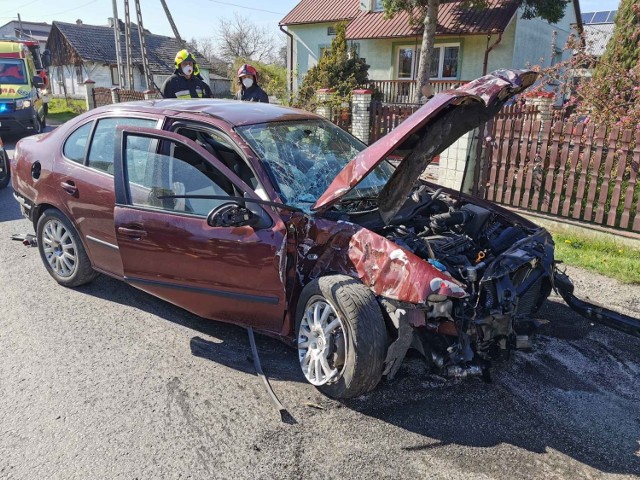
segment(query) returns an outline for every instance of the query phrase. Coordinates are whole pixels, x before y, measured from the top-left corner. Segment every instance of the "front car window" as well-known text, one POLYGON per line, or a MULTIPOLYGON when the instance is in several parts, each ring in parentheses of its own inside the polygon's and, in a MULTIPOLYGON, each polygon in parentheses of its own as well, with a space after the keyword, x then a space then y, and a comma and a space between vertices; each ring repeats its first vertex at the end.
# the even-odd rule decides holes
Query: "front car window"
POLYGON ((226 200, 202 198, 161 198, 167 196, 181 195, 200 196, 231 196, 235 194, 233 185, 209 162, 191 149, 179 143, 166 140, 161 143, 158 154, 148 147, 149 138, 130 134, 127 138, 125 149, 125 164, 127 183, 131 205, 184 213, 206 217, 212 209, 222 204, 226 200))
MULTIPOLYGON (((344 131, 327 121, 319 119, 282 122, 274 122, 238 127, 237 132, 245 139, 267 168, 285 203, 302 209, 308 212, 343 168, 366 146, 344 131)), ((377 196, 392 174, 393 168, 386 162, 380 165, 368 175, 348 194, 346 198, 361 198, 377 196)))
POLYGON ((0 84, 18 84, 27 85, 27 77, 25 74, 25 66, 23 60, 15 59, 0 59, 0 84))

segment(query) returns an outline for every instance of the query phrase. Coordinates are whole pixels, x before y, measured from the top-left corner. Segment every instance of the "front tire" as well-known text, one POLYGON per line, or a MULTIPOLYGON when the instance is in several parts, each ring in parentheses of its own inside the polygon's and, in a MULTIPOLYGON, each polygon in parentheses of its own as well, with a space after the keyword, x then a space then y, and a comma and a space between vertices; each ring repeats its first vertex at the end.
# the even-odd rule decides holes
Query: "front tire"
POLYGON ((298 303, 296 327, 297 346, 301 367, 306 379, 322 392, 331 397, 341 399, 352 398, 373 390, 381 379, 387 347, 387 335, 382 313, 373 293, 365 286, 355 279, 342 275, 332 275, 313 280, 303 289, 298 303))
POLYGON ((48 209, 40 217, 37 224, 37 240, 39 252, 46 269, 53 278, 60 284, 67 287, 76 287, 91 282, 98 274, 92 267, 83 245, 77 232, 69 220, 59 211, 52 209, 48 209))

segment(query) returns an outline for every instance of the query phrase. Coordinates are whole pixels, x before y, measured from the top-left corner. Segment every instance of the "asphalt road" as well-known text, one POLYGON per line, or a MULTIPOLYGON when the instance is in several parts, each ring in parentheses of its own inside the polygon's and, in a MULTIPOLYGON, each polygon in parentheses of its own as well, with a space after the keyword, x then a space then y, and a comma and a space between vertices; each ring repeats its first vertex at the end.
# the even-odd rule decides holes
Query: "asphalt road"
MULTIPOLYGON (((518 352, 510 362, 496 369, 491 384, 474 379, 447 383, 425 375, 420 360, 412 357, 402 368, 396 380, 381 384, 375 392, 346 403, 329 400, 303 381, 294 351, 277 341, 257 336, 263 367, 293 420, 285 424, 272 406, 250 360, 247 335, 241 328, 204 320, 113 279, 102 277, 82 288, 68 289, 58 286, 43 268, 37 250, 8 239, 13 233, 34 231, 20 215, 9 188, 0 191, 0 271, 3 304, 0 319, 0 478, 7 479, 358 478, 499 478, 636 478, 640 473, 640 341, 586 322, 553 296, 543 309, 539 318, 551 321, 535 339, 533 352, 518 352)), ((640 286, 621 286, 615 281, 571 268, 578 291, 640 317, 640 286)))

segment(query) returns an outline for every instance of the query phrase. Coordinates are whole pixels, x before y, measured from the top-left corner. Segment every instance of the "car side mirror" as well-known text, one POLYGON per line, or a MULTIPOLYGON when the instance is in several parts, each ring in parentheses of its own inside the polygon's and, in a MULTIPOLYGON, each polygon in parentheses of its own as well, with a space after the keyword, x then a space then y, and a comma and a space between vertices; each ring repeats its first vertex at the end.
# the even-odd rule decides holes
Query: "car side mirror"
POLYGON ((33 78, 33 82, 36 87, 38 88, 42 88, 45 86, 42 77, 35 75, 33 78))
POLYGON ((212 227, 237 227, 244 226, 259 227, 261 223, 261 217, 245 207, 233 202, 227 202, 213 209, 209 214, 207 218, 207 224, 212 227))

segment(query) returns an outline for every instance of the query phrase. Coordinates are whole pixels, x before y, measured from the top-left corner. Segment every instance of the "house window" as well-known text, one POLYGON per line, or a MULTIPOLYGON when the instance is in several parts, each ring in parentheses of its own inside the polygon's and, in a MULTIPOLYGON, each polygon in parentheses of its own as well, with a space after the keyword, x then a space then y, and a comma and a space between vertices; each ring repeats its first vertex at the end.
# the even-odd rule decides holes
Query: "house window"
POLYGON ((111 65, 110 68, 111 77, 111 81, 112 85, 119 85, 120 83, 118 68, 117 66, 111 65))
POLYGON ((327 35, 330 36, 334 36, 336 35, 336 31, 334 26, 331 26, 327 27, 327 35))
POLYGON ((76 67, 75 65, 75 72, 76 80, 77 84, 82 84, 84 81, 83 74, 83 70, 81 65, 77 65, 76 67))
POLYGON ((384 10, 384 8, 382 0, 374 0, 374 11, 379 12, 384 10))
MULTIPOLYGON (((454 79, 458 77, 460 44, 441 44, 435 46, 431 54, 430 78, 435 79, 454 79)), ((398 50, 396 65, 397 79, 416 79, 419 63, 420 47, 412 46, 400 46, 398 50)))

